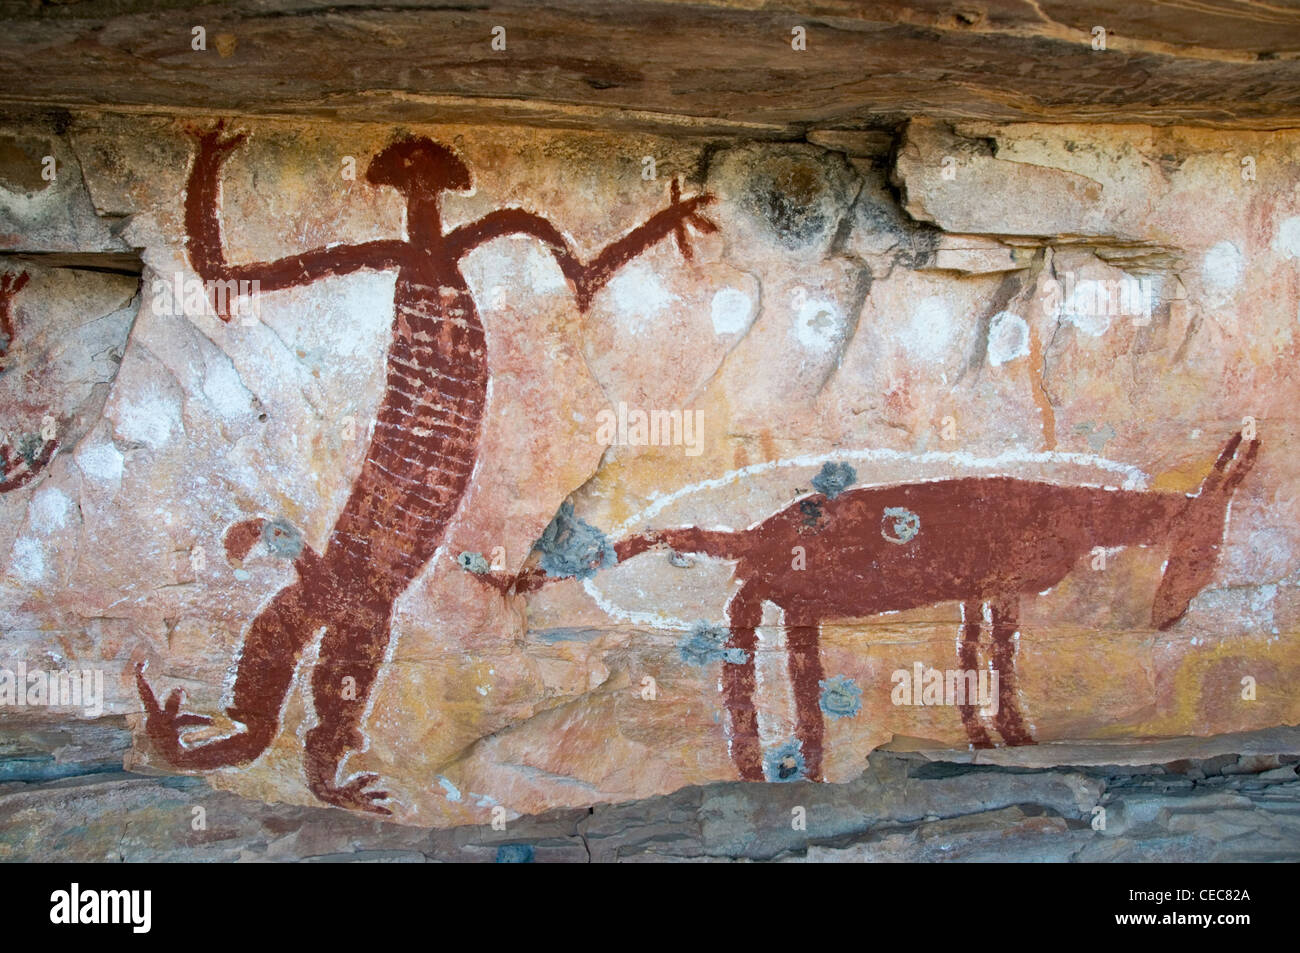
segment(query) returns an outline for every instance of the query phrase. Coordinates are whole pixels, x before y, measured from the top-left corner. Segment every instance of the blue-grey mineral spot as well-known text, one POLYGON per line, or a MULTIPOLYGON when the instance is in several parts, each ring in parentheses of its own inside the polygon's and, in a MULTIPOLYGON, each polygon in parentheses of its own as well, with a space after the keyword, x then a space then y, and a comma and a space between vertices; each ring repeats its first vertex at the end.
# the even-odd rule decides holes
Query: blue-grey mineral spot
POLYGON ((535 855, 533 846, 525 844, 504 844, 497 847, 496 863, 534 863, 535 855))
POLYGON ((294 560, 301 554, 304 547, 304 540, 300 530, 284 519, 273 519, 265 522, 262 527, 261 538, 270 553, 275 556, 294 560))
POLYGON ((838 463, 826 462, 821 470, 812 480, 812 485, 814 489, 823 494, 829 499, 833 499, 857 481, 856 472, 853 467, 845 463, 838 463))
POLYGON ((827 715, 836 719, 856 716, 861 709, 862 689, 851 679, 844 676, 835 676, 829 679, 820 681, 821 694, 819 702, 821 710, 827 715))
POLYGON ((730 631, 726 626, 714 625, 702 620, 694 623, 679 645, 679 652, 683 660, 693 666, 702 667, 717 661, 723 661, 733 664, 744 664, 749 657, 745 650, 737 648, 729 648, 725 645, 730 638, 730 631))
POLYGON ((542 568, 551 578, 590 578, 598 569, 611 567, 617 563, 617 557, 612 544, 600 530, 575 516, 572 502, 565 501, 534 547, 542 554, 540 562, 542 568))
POLYGON ((791 739, 769 753, 766 758, 766 778, 772 782, 791 782, 801 780, 806 776, 806 764, 798 740, 791 739))
POLYGON ((883 538, 892 543, 901 544, 907 543, 918 535, 920 530, 920 519, 917 514, 903 507, 887 507, 883 509, 881 533, 883 538))
POLYGON ((464 569, 472 573, 481 575, 487 573, 490 567, 489 563, 483 555, 479 553, 466 551, 461 553, 457 560, 459 565, 464 569))

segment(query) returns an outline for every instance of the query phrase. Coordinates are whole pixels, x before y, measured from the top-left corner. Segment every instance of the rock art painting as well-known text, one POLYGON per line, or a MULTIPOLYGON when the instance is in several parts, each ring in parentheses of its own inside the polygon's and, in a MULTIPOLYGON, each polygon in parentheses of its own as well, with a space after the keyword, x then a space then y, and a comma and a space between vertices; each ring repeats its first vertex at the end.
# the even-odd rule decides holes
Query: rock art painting
MULTIPOLYGON (((788 757, 800 776, 820 781, 828 694, 844 689, 829 685, 818 651, 822 623, 951 602, 960 603, 963 617, 957 654, 962 671, 978 672, 980 633, 988 625, 998 690, 994 727, 1007 746, 1035 743, 1021 709, 1015 667, 1021 599, 1051 589, 1098 547, 1160 547, 1167 552, 1163 574, 1153 598, 1151 626, 1165 631, 1183 617, 1192 599, 1212 580, 1234 492, 1254 466, 1261 442, 1237 433, 1226 444, 1196 494, 1054 484, 1006 477, 960 479, 881 487, 851 487, 856 474, 846 463, 828 463, 812 481, 814 491, 741 533, 688 527, 638 533, 608 545, 572 537, 561 544, 588 564, 572 569, 552 561, 515 578, 494 583, 504 590, 533 590, 553 579, 586 574, 659 548, 675 555, 697 554, 731 562, 740 587, 725 608, 729 635, 717 653, 723 664, 721 688, 730 722, 729 749, 740 778, 751 781, 770 779, 788 757), (764 602, 780 609, 797 714, 796 744, 771 763, 762 750, 754 701, 757 637, 764 602)), ((972 698, 957 706, 972 748, 994 747, 972 698)))
MULTIPOLYGON (((46 429, 45 433, 24 436, 12 446, 8 439, 0 448, 0 492, 6 492, 24 486, 37 476, 50 460, 57 447, 57 438, 46 429)), ((4 360, 16 342, 17 333, 14 321, 14 302, 17 295, 28 283, 31 275, 26 271, 0 276, 0 361, 4 360)), ((6 367, 0 363, 0 374, 6 367)))
POLYGON ((103 711, 131 730, 127 767, 203 775, 191 788, 310 808, 327 805, 415 827, 499 829, 523 816, 639 800, 737 782, 847 784, 894 758, 1034 768, 1241 753, 1235 738, 1300 721, 1300 499, 1295 414, 1300 353, 1300 137, 1280 133, 907 123, 895 130, 788 142, 719 135, 244 117, 233 121, 81 113, 56 128, 7 127, 60 155, 58 182, 31 194, 0 190, 0 428, 0 671, 103 671, 103 711), (1243 181, 1235 156, 1255 155, 1258 179, 1243 181))
POLYGON ((189 177, 185 209, 186 245, 191 263, 205 281, 259 282, 261 290, 271 291, 367 269, 397 271, 392 338, 387 353, 387 381, 364 464, 323 552, 312 552, 292 525, 257 517, 231 527, 226 537, 227 556, 241 560, 258 540, 291 559, 299 577, 258 614, 244 634, 229 716, 240 727, 235 733, 190 744, 181 736, 184 730, 213 723, 210 717, 181 710, 184 694, 177 688, 160 704, 140 665, 136 675, 150 738, 168 762, 177 768, 210 769, 250 762, 265 750, 280 728, 280 712, 304 646, 324 630, 311 682, 318 724, 305 735, 305 770, 310 790, 323 802, 387 815, 387 792, 373 788, 372 772, 340 780, 340 768, 349 752, 364 747, 363 723, 370 692, 387 652, 394 603, 437 551, 473 477, 491 373, 484 329, 459 263, 474 248, 501 235, 522 234, 536 238, 556 260, 582 310, 622 266, 664 238, 673 237, 689 259, 688 226, 708 233, 716 227, 699 210, 712 200, 707 193, 684 199, 674 179, 670 205, 586 262, 579 261, 558 229, 545 219, 518 208, 501 209, 450 231, 443 230, 439 206, 445 193, 472 189, 472 173, 451 149, 423 137, 399 138, 370 160, 365 177, 372 186, 396 189, 405 201, 407 239, 327 247, 276 261, 242 264, 227 261, 222 238, 220 175, 224 159, 247 138, 218 127, 196 133, 197 151, 189 177))

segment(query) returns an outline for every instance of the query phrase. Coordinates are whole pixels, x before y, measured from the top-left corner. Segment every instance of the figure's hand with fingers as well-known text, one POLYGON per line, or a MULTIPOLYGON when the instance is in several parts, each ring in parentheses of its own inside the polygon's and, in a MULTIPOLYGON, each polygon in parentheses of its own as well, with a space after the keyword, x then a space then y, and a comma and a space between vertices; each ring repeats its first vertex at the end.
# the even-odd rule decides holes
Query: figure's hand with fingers
POLYGON ((718 232, 718 226, 697 210, 703 206, 714 202, 716 197, 706 192, 681 201, 681 188, 679 179, 674 179, 671 184, 670 201, 669 210, 675 214, 674 236, 679 249, 686 260, 692 260, 693 254, 689 240, 688 225, 703 234, 718 232))

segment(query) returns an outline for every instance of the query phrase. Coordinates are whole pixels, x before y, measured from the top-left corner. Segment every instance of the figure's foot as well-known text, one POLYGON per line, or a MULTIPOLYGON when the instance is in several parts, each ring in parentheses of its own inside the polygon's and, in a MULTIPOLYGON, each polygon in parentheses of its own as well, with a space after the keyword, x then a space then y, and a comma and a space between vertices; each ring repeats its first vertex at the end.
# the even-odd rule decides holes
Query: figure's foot
POLYGON ((374 802, 390 799, 387 791, 380 790, 366 791, 366 787, 379 779, 376 773, 361 773, 342 786, 335 786, 319 780, 309 784, 310 789, 317 798, 326 803, 352 810, 358 810, 387 816, 392 814, 391 810, 374 802))
POLYGON ((143 675, 148 663, 142 661, 136 665, 136 684, 146 715, 146 732, 164 756, 173 763, 180 763, 186 750, 181 744, 180 735, 185 728, 204 726, 212 724, 211 717, 180 711, 185 697, 183 689, 178 688, 173 690, 163 705, 159 705, 155 695, 143 675))
POLYGON ((991 749, 995 746, 987 730, 979 720, 973 706, 964 706, 961 715, 971 749, 979 750, 991 749))
POLYGON ((1004 707, 999 713, 995 720, 995 724, 999 733, 1008 746, 1023 746, 1036 744, 1035 740, 1024 723, 1018 712, 1004 707))
POLYGON ((319 726, 306 733, 304 768, 309 788, 316 797, 326 803, 345 808, 383 815, 390 815, 392 810, 375 803, 390 798, 387 791, 366 791, 367 786, 378 780, 379 775, 370 772, 357 774, 341 785, 337 781, 340 767, 349 752, 365 748, 366 740, 359 729, 328 731, 319 726))

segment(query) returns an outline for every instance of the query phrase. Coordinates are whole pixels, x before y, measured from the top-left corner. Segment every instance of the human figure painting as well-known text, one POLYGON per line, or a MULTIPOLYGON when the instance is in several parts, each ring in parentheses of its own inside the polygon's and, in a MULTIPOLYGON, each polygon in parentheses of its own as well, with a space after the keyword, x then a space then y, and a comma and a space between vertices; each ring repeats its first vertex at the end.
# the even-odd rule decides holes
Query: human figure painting
POLYGON ((305 736, 304 766, 309 789, 324 803, 390 815, 373 773, 339 778, 345 757, 365 744, 362 719, 390 640, 393 606, 437 551, 468 487, 477 456, 491 373, 485 331, 458 263, 475 246, 507 234, 531 235, 555 258, 582 311, 619 268, 658 242, 673 236, 684 257, 691 258, 688 229, 717 230, 701 209, 713 199, 707 193, 684 198, 675 179, 669 205, 583 263, 553 223, 522 208, 504 208, 446 232, 439 213, 443 193, 471 189, 471 171, 452 150, 425 137, 399 138, 370 159, 365 179, 376 188, 394 188, 405 200, 406 238, 325 247, 269 262, 237 264, 225 258, 220 207, 220 174, 225 160, 247 137, 218 126, 193 132, 198 145, 185 196, 186 247, 190 263, 205 282, 258 282, 261 291, 274 291, 366 269, 397 271, 386 381, 365 461, 322 553, 303 545, 300 532, 280 520, 249 519, 229 528, 224 541, 229 558, 242 559, 259 540, 292 557, 298 579, 276 594, 245 629, 228 715, 237 728, 225 736, 187 744, 183 731, 212 723, 209 716, 183 711, 184 694, 177 688, 161 704, 139 664, 136 683, 146 712, 146 733, 162 757, 176 768, 204 770, 250 762, 266 750, 280 729, 282 709, 303 649, 322 629, 319 658, 310 676, 317 723, 305 736))

